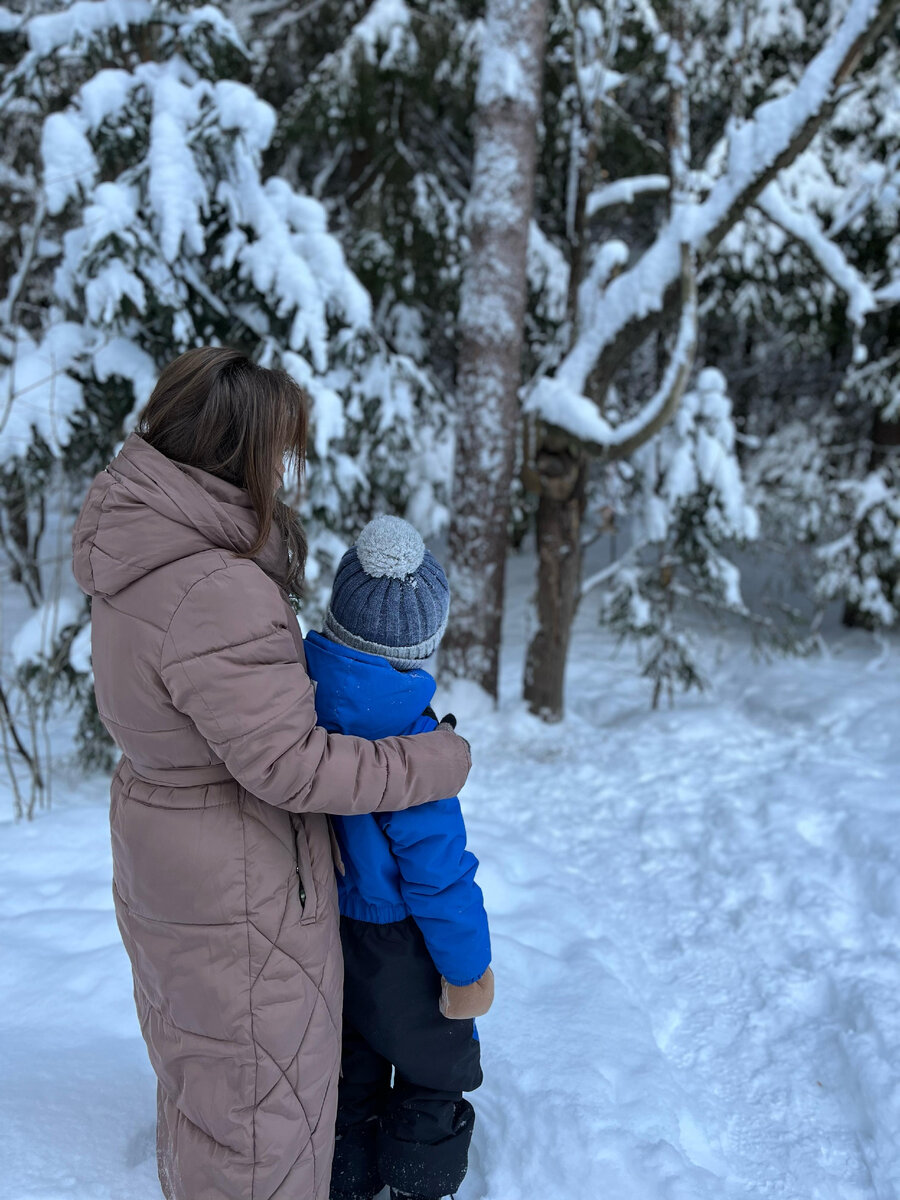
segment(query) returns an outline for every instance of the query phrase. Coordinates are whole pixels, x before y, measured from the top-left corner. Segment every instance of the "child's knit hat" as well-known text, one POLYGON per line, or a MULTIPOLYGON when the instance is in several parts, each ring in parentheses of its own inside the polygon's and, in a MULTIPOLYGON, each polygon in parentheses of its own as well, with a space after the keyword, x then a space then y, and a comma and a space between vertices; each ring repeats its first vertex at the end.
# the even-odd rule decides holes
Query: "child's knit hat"
POLYGON ((323 631, 333 640, 355 649, 385 657, 396 669, 409 670, 418 666, 435 652, 448 623, 450 595, 447 578, 440 564, 426 548, 420 535, 408 522, 389 515, 376 517, 362 530, 355 545, 344 555, 337 570, 323 631))

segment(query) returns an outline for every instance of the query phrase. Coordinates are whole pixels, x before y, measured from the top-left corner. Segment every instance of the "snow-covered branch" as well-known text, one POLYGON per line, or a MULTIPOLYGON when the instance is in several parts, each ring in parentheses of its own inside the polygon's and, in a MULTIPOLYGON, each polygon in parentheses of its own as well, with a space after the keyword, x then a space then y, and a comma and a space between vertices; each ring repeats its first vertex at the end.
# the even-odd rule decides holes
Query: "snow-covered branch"
POLYGON ((767 218, 806 247, 825 273, 848 297, 848 318, 858 328, 863 325, 867 315, 878 307, 878 301, 870 286, 860 273, 847 259, 840 247, 828 237, 815 214, 810 211, 802 212, 788 201, 777 181, 773 181, 763 191, 756 203, 767 218))
POLYGON ((626 552, 609 564, 583 581, 580 593, 582 599, 591 591, 612 579, 625 567, 635 560, 651 543, 647 540, 641 540, 633 545, 626 552))
POLYGON ((683 303, 676 342, 659 388, 636 416, 616 426, 609 424, 591 400, 570 390, 558 378, 548 377, 541 379, 525 401, 524 410, 572 433, 594 453, 625 459, 640 445, 666 424, 676 409, 689 379, 697 342, 697 314, 696 277, 689 246, 683 246, 683 303))
POLYGON ((589 194, 586 205, 586 216, 592 217, 601 210, 622 204, 632 204, 637 196, 663 193, 669 191, 670 181, 668 175, 654 174, 620 179, 596 189, 589 194))
POLYGON ((792 91, 760 106, 750 120, 729 122, 725 168, 702 203, 690 206, 687 224, 684 210, 677 206, 653 243, 630 269, 612 281, 601 297, 591 305, 591 320, 582 324, 572 348, 561 363, 554 378, 542 380, 530 398, 529 407, 547 421, 602 447, 620 444, 624 440, 608 425, 584 393, 589 379, 601 358, 629 330, 663 311, 682 269, 681 245, 686 244, 700 257, 711 252, 759 194, 805 147, 842 94, 841 89, 872 41, 900 7, 900 0, 851 0, 847 13, 821 51, 810 62, 792 91))
POLYGON ((886 307, 900 303, 900 278, 895 278, 875 292, 874 297, 876 304, 880 307, 886 307))

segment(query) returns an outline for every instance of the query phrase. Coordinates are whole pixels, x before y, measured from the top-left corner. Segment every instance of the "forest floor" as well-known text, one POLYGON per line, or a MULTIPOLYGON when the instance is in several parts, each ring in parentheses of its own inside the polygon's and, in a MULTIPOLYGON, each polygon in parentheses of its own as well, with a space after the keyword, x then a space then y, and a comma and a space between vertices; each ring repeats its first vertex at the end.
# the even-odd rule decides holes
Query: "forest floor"
MULTIPOLYGON (((654 713, 632 659, 596 627, 589 603, 579 617, 567 686, 568 717, 549 727, 528 716, 517 697, 526 627, 526 570, 514 590, 504 649, 504 698, 496 713, 468 688, 441 697, 472 744, 475 767, 462 799, 491 919, 497 983, 496 1007, 479 1023, 485 1068, 470 1170, 459 1200, 896 1200, 900 1187, 900 644, 836 638, 825 655, 760 663, 734 634, 714 653, 711 690, 654 713)), ((153 1200, 158 1197, 153 1153, 154 1083, 134 1016, 129 968, 112 913, 105 779, 80 780, 67 765, 64 729, 53 809, 14 826, 10 798, 0 789, 0 1191, 7 1200, 153 1200)))

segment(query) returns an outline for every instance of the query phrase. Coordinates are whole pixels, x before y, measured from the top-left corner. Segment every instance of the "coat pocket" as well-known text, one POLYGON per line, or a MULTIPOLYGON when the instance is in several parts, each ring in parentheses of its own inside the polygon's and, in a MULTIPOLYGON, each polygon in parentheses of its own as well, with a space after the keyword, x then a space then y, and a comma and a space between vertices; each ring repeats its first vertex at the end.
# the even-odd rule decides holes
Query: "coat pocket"
POLYGON ((313 923, 317 918, 318 900, 313 871, 307 831, 302 816, 295 824, 296 867, 302 912, 301 924, 313 923))

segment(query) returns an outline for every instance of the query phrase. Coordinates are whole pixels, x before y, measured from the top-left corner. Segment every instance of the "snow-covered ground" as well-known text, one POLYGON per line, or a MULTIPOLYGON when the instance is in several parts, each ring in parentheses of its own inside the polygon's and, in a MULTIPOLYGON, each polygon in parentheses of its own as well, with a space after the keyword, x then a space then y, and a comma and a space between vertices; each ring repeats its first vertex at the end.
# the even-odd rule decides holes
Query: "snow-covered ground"
MULTIPOLYGON (((713 671, 715 690, 653 715, 631 659, 593 626, 593 604, 584 606, 573 647, 566 722, 547 728, 526 715, 516 697, 526 622, 522 581, 514 592, 505 651, 505 700, 496 714, 465 688, 445 698, 473 746, 475 767, 463 799, 492 919, 498 1000, 480 1026, 487 1082, 473 1098, 479 1114, 470 1173, 459 1200, 733 1200, 761 1196, 800 1200, 895 1200, 900 1190, 900 690, 897 643, 880 653, 866 638, 837 640, 824 658, 761 664, 738 638, 728 640, 713 671)), ((8 1200, 152 1200, 158 1196, 153 1155, 154 1084, 133 1013, 129 972, 112 913, 105 781, 62 773, 52 809, 30 824, 12 825, 10 798, 0 793, 0 1192, 8 1200)))

